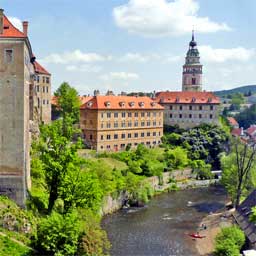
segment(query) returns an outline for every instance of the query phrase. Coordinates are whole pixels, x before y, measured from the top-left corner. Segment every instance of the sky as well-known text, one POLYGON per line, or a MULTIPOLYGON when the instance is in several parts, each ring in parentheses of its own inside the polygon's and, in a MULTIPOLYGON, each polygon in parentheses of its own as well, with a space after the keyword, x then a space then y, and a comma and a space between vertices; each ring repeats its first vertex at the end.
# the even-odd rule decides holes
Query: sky
POLYGON ((0 0, 0 7, 5 10, 5 14, 17 27, 21 27, 21 21, 25 20, 29 21, 29 38, 38 61, 52 74, 52 82, 53 92, 64 81, 75 87, 81 95, 92 94, 96 88, 102 93, 112 89, 115 93, 138 91, 152 92, 153 91, 172 90, 176 91, 181 90, 182 68, 193 28, 195 29, 195 35, 203 66, 203 89, 211 91, 234 88, 243 85, 256 84, 255 72, 256 68, 256 31, 254 25, 256 21, 256 0, 250 0, 116 0, 46 0, 42 1, 28 0, 0 0))

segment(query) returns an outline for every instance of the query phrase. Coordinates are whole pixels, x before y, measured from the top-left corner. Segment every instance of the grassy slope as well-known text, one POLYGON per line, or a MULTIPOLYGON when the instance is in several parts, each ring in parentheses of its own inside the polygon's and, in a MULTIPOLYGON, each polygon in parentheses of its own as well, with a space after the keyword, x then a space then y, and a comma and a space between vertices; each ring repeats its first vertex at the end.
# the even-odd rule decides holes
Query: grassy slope
POLYGON ((228 90, 217 91, 213 92, 218 96, 221 97, 231 94, 240 93, 244 94, 242 93, 248 93, 250 90, 252 93, 256 93, 256 85, 250 85, 246 86, 243 86, 228 90))

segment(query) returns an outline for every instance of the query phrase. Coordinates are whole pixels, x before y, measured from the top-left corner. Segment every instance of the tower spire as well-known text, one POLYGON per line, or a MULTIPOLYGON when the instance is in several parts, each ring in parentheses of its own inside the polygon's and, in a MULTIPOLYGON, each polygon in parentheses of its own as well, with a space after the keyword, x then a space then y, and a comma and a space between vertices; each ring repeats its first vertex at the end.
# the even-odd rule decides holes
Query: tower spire
POLYGON ((194 28, 193 26, 192 35, 192 41, 196 41, 194 39, 194 28))

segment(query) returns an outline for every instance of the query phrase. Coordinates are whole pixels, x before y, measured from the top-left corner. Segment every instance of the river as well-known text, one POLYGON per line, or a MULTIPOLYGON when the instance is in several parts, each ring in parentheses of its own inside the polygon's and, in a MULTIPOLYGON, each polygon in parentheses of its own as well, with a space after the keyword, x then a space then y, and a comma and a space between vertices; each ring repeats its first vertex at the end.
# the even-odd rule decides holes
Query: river
POLYGON ((107 231, 112 246, 111 253, 112 256, 178 256, 189 256, 198 255, 194 245, 194 241, 186 233, 195 232, 203 218, 211 212, 215 212, 224 207, 227 197, 224 190, 219 187, 211 187, 209 188, 201 188, 174 192, 161 194, 152 199, 146 207, 142 208, 136 208, 124 209, 117 212, 104 218, 102 224, 103 228, 107 231))

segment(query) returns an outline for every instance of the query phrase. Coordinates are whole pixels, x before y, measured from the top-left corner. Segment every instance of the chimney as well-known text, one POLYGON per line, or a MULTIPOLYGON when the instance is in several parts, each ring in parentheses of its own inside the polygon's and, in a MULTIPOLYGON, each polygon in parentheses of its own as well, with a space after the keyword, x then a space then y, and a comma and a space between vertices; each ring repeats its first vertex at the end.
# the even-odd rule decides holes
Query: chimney
POLYGON ((28 36, 28 21, 24 21, 22 22, 23 26, 23 32, 26 37, 28 36))
POLYGON ((4 24, 3 24, 4 10, 2 9, 0 9, 0 34, 3 34, 3 30, 4 24))

